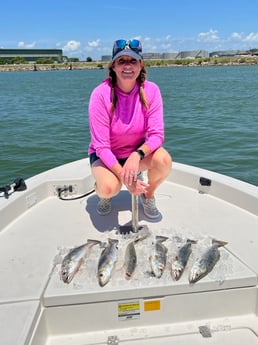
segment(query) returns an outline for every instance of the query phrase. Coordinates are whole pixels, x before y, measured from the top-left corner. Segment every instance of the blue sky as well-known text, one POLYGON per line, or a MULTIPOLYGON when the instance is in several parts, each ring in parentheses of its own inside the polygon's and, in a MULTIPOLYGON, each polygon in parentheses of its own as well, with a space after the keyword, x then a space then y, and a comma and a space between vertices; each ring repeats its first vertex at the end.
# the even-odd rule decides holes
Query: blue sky
POLYGON ((122 38, 139 38, 142 42, 144 52, 173 52, 185 50, 205 49, 210 52, 218 50, 258 48, 258 0, 217 0, 213 1, 205 0, 149 0, 133 1, 109 0, 105 1, 83 0, 45 0, 41 1, 29 0, 14 0, 10 1, 3 1, 0 8, 0 48, 62 48, 65 55, 83 60, 89 57, 100 59, 102 55, 110 55, 114 40, 122 38))

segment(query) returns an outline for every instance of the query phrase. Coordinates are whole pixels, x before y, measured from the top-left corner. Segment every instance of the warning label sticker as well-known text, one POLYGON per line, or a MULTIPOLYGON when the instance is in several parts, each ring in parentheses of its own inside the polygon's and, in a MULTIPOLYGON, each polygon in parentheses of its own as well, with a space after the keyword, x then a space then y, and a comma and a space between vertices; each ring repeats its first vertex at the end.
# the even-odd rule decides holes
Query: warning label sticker
POLYGON ((150 311, 155 311, 160 310, 160 300, 151 300, 147 301, 144 301, 144 310, 145 312, 150 311))
POLYGON ((122 321, 127 320, 139 319, 140 317, 140 301, 133 301, 131 302, 124 302, 118 303, 118 319, 122 321))

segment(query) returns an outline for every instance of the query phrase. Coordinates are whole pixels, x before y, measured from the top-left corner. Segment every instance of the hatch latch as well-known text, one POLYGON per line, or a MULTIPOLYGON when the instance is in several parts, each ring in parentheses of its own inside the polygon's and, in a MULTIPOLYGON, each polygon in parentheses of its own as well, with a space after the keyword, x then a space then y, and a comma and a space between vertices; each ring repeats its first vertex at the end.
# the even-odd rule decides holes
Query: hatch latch
POLYGON ((199 329, 200 334, 205 338, 213 337, 212 336, 211 331, 209 327, 205 325, 204 326, 200 326, 199 329))
POLYGON ((117 345, 119 344, 119 340, 117 336, 109 336, 107 340, 107 345, 117 345))

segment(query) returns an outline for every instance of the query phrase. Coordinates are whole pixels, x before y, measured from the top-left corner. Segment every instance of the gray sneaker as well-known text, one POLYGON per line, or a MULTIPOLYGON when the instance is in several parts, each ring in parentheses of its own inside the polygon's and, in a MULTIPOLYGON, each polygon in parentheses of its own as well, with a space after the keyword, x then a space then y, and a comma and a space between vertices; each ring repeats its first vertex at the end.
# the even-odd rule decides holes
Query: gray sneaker
POLYGON ((111 199, 107 198, 100 198, 100 199, 97 205, 97 213, 100 215, 104 215, 102 216, 109 214, 111 211, 111 199))
POLYGON ((160 217, 161 215, 159 211, 156 207, 155 203, 155 199, 154 197, 150 198, 146 198, 144 194, 141 194, 140 197, 143 206, 144 212, 144 214, 148 217, 152 219, 156 219, 160 217))

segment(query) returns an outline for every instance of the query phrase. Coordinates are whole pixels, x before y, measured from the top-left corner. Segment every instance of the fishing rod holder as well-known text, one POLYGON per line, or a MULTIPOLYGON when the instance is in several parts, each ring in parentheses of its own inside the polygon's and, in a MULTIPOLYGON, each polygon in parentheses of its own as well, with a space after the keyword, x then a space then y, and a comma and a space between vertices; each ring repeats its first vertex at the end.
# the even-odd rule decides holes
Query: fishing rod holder
POLYGON ((139 214, 138 210, 138 196, 134 195, 132 195, 132 227, 132 232, 136 233, 137 232, 139 231, 138 218, 139 218, 138 215, 139 214))
POLYGON ((142 226, 139 226, 138 222, 139 216, 139 198, 137 195, 133 195, 132 193, 131 198, 132 216, 132 220, 131 225, 126 225, 120 226, 120 233, 123 234, 129 234, 130 232, 137 233, 144 228, 148 228, 147 227, 146 225, 142 226))
POLYGON ((16 178, 13 183, 9 185, 7 185, 0 187, 0 196, 2 192, 3 194, 3 195, 7 200, 11 194, 17 191, 23 191, 27 189, 26 183, 25 183, 24 179, 20 178, 16 178))

